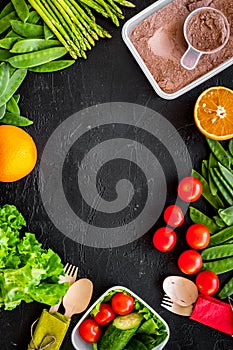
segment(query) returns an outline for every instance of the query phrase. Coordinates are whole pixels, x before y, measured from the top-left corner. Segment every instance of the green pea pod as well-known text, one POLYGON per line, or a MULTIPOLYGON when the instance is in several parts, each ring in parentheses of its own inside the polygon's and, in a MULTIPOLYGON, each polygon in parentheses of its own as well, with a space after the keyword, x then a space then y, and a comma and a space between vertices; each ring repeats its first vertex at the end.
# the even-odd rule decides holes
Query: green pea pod
POLYGON ((208 247, 216 246, 217 245, 225 242, 233 238, 233 226, 230 226, 211 236, 210 241, 208 247))
POLYGON ((76 62, 74 61, 76 60, 54 60, 56 61, 49 62, 34 68, 29 69, 29 71, 40 73, 54 72, 57 71, 67 68, 76 62))
POLYGON ((17 126, 28 126, 32 124, 33 124, 33 122, 27 118, 17 115, 13 114, 9 112, 6 112, 4 117, 1 119, 1 123, 6 124, 17 126))
MULTIPOLYGON (((232 188, 221 174, 222 173, 218 170, 220 169, 215 168, 213 169, 218 178, 221 182, 225 189, 226 189, 227 193, 231 198, 229 201, 230 206, 232 204, 233 206, 233 188, 232 188)), ((224 197, 223 193, 222 194, 224 197)))
POLYGON ((0 19, 6 16, 13 11, 14 11, 14 8, 11 2, 9 2, 3 9, 0 13, 0 19))
POLYGON ((8 50, 2 49, 0 49, 0 61, 7 62, 9 58, 13 56, 13 54, 11 54, 8 50))
POLYGON ((63 56, 67 53, 67 50, 63 47, 53 47, 55 48, 51 48, 47 49, 24 54, 15 56, 9 59, 9 63, 14 67, 19 68, 30 68, 35 67, 59 58, 63 56))
POLYGON ((218 295, 218 296, 220 299, 224 299, 231 296, 232 294, 233 296, 233 276, 224 286, 220 291, 218 295))
POLYGON ((0 96, 0 107, 9 101, 10 99, 18 89, 21 84, 26 76, 27 72, 27 70, 25 69, 19 69, 15 71, 9 80, 9 82, 5 91, 3 95, 0 96))
POLYGON ((29 10, 27 5, 25 1, 26 0, 11 0, 11 1, 18 16, 23 22, 26 22, 29 16, 29 10))
POLYGON ((202 171, 202 175, 206 181, 208 178, 208 161, 206 160, 202 160, 202 169, 201 167, 202 171))
POLYGON ((46 24, 44 22, 44 36, 45 40, 48 40, 54 37, 54 34, 46 24))
POLYGON ((219 260, 214 261, 206 262, 203 263, 203 269, 205 270, 209 270, 215 273, 216 274, 220 274, 233 270, 233 258, 231 257, 227 258, 226 258, 219 260))
POLYGON ((225 222, 217 215, 218 216, 213 216, 213 218, 217 226, 221 229, 225 228, 226 226, 225 222))
POLYGON ((233 173, 230 171, 220 163, 218 163, 219 168, 220 172, 229 185, 233 188, 233 173))
POLYGON ((19 37, 10 37, 6 38, 0 39, 0 47, 4 49, 10 50, 15 43, 19 40, 19 37))
POLYGON ((223 221, 224 221, 227 226, 229 226, 233 225, 233 206, 229 207, 225 209, 221 209, 218 211, 219 215, 223 221))
POLYGON ((17 15, 15 11, 13 11, 4 17, 0 19, 0 34, 1 34, 7 30, 7 29, 11 27, 11 20, 17 19, 17 15))
POLYGON ((20 98, 20 94, 16 94, 13 96, 17 104, 19 103, 20 98))
POLYGON ((4 94, 8 85, 10 77, 10 73, 8 67, 9 66, 5 63, 1 63, 0 68, 0 97, 4 94))
POLYGON ((223 183, 219 178, 216 173, 216 169, 210 169, 210 172, 213 179, 216 185, 221 193, 223 197, 229 205, 233 205, 233 199, 231 195, 228 192, 223 183))
POLYGON ((214 155, 219 161, 219 162, 227 168, 230 169, 231 167, 231 160, 228 154, 221 144, 218 141, 207 138, 206 139, 208 144, 211 150, 214 155))
POLYGON ((224 204, 218 195, 214 196, 211 193, 209 186, 207 182, 198 172, 193 169, 192 171, 192 175, 196 178, 200 180, 202 184, 202 196, 216 209, 224 208, 224 204))
POLYGON ((0 120, 4 117, 6 110, 6 104, 5 104, 1 107, 0 108, 0 120))
POLYGON ((29 14, 29 18, 28 16, 27 22, 33 24, 37 24, 39 22, 40 18, 41 18, 37 12, 33 10, 33 12, 32 10, 29 14))
POLYGON ((15 45, 14 45, 10 51, 10 52, 15 53, 27 53, 45 49, 55 47, 62 47, 59 41, 57 40, 34 39, 33 39, 26 39, 18 41, 15 45))
POLYGON ((15 115, 20 115, 20 109, 16 101, 13 96, 12 96, 10 100, 9 100, 6 105, 6 109, 9 113, 10 112, 15 115))
MULTIPOLYGON (((208 171, 208 179, 210 190, 212 194, 213 195, 215 196, 217 194, 218 190, 218 188, 215 183, 211 175, 211 173, 212 172, 208 171)), ((208 165, 209 169, 212 168, 216 167, 218 166, 218 162, 212 153, 210 153, 208 165)))
POLYGON ((233 244, 223 244, 225 245, 220 245, 213 247, 207 248, 202 251, 201 255, 204 261, 205 260, 214 260, 223 258, 233 256, 233 244))
POLYGON ((233 155, 233 140, 232 138, 229 142, 228 148, 231 155, 232 157, 233 155))
POLYGON ((35 38, 42 37, 43 35, 43 26, 37 24, 25 23, 22 22, 17 20, 12 20, 11 23, 12 29, 18 34, 24 37, 29 38, 35 38))
POLYGON ((197 224, 201 224, 206 226, 209 230, 211 234, 215 233, 215 232, 219 231, 219 228, 213 220, 194 207, 191 206, 189 207, 190 211, 190 217, 193 222, 197 224))

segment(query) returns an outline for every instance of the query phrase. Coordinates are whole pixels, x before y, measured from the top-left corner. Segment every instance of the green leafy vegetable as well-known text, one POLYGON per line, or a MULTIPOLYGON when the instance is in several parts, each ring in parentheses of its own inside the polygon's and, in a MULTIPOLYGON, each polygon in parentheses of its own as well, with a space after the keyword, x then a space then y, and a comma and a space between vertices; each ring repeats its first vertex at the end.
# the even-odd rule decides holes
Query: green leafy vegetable
POLYGON ((62 284, 58 283, 60 275, 64 274, 63 267, 59 256, 50 249, 43 249, 41 244, 37 240, 34 234, 26 232, 23 236, 21 233, 23 226, 26 226, 26 222, 22 215, 14 205, 5 205, 0 208, 0 243, 1 247, 0 254, 0 306, 7 310, 12 310, 23 301, 28 302, 37 301, 45 304, 52 305, 57 303, 61 297, 65 294, 68 287, 67 283, 62 284))

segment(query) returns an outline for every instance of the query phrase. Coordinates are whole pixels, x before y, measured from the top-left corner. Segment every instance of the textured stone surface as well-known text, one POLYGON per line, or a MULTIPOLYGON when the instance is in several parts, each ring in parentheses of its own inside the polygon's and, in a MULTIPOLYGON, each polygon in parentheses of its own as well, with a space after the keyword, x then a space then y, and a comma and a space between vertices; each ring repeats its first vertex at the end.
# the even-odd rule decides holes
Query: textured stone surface
MULTIPOLYGON (((118 101, 136 103, 153 109, 167 118, 176 128, 185 142, 191 155, 194 166, 199 169, 201 159, 207 155, 208 151, 204 138, 195 127, 193 119, 193 108, 195 100, 203 90, 213 85, 223 85, 233 88, 232 78, 233 67, 228 69, 191 92, 174 101, 166 101, 157 96, 146 79, 124 44, 121 38, 121 31, 106 24, 113 36, 112 40, 100 41, 89 55, 87 61, 79 60, 76 64, 65 71, 53 74, 35 74, 29 73, 20 90, 22 96, 21 105, 22 113, 34 120, 34 125, 27 129, 34 138, 38 147, 39 160, 35 170, 26 178, 16 183, 8 184, 0 183, 0 204, 6 203, 15 204, 22 212, 27 220, 30 232, 35 232, 37 237, 45 247, 54 249, 61 257, 64 262, 69 262, 79 266, 79 277, 89 277, 94 283, 94 293, 92 302, 108 288, 115 285, 122 285, 131 289, 157 310, 170 326, 171 338, 165 349, 170 350, 233 350, 232 338, 180 316, 173 315, 160 307, 162 296, 162 282, 165 277, 179 273, 176 263, 179 254, 186 246, 184 240, 185 227, 189 224, 188 217, 185 225, 177 231, 179 237, 177 246, 171 253, 163 254, 154 250, 151 243, 151 239, 154 229, 163 224, 162 217, 152 230, 137 241, 122 247, 110 249, 100 249, 85 247, 67 238, 52 224, 45 211, 38 190, 38 180, 39 162, 46 143, 51 134, 61 122, 77 111, 95 104, 118 101)), ((37 303, 23 304, 12 311, 1 311, 0 316, 0 350, 26 350, 30 337, 30 327, 33 321, 39 317, 44 306, 37 303)), ((71 330, 78 320, 80 316, 74 316, 68 333, 60 350, 69 350, 73 349, 70 338, 71 330)), ((127 19, 153 2, 148 0, 134 0, 137 5, 136 10, 129 10, 125 11, 127 19)), ((168 184, 169 191, 168 202, 173 203, 176 197, 176 178, 168 184)), ((169 172, 174 173, 173 166, 169 172)))

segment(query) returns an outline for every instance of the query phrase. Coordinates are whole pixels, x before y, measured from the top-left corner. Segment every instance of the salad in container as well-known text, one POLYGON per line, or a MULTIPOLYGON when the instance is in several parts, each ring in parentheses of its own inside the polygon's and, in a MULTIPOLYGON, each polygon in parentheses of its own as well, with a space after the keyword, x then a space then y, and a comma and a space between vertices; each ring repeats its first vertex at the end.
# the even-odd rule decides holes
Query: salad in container
POLYGON ((72 343, 75 349, 80 350, 159 350, 163 349, 169 338, 169 328, 166 322, 146 303, 139 297, 127 288, 120 286, 115 286, 106 291, 86 312, 74 328, 72 332, 72 343))

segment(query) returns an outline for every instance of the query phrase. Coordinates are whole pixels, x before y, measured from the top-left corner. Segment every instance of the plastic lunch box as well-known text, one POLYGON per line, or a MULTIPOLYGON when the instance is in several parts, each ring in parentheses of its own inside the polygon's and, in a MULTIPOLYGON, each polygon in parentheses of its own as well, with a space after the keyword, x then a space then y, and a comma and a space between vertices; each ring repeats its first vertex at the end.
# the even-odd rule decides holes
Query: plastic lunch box
POLYGON ((181 89, 175 92, 170 94, 166 93, 161 89, 152 75, 144 62, 136 49, 130 40, 129 35, 133 28, 138 25, 138 24, 149 16, 156 12, 175 0, 159 0, 154 3, 133 17, 125 23, 122 29, 122 38, 134 57, 144 73, 154 89, 159 96, 165 99, 169 100, 174 99, 191 90, 212 77, 225 69, 230 66, 233 62, 233 58, 220 65, 216 68, 207 73, 181 89))
POLYGON ((170 334, 169 328, 167 324, 159 314, 157 314, 155 310, 154 310, 145 302, 138 296, 130 290, 128 288, 120 286, 116 286, 109 289, 103 294, 101 296, 86 312, 82 317, 74 328, 71 335, 72 344, 76 350, 93 350, 93 345, 82 340, 79 334, 78 329, 81 323, 87 318, 88 318, 90 313, 95 306, 110 292, 114 290, 121 290, 125 291, 135 298, 137 299, 143 304, 159 319, 163 322, 166 327, 167 333, 168 334, 165 340, 160 344, 152 349, 153 350, 162 350, 166 344, 169 338, 170 334))

